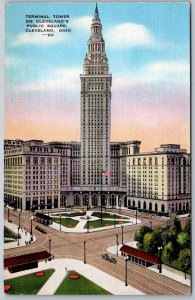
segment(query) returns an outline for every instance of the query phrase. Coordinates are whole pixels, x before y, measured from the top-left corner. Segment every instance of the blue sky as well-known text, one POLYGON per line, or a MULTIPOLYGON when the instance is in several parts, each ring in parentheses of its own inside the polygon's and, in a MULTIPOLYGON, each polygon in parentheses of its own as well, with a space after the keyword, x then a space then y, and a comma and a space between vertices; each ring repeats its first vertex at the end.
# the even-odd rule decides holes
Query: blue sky
MULTIPOLYGON (((112 140, 120 140, 141 139, 147 136, 147 141, 142 141, 143 149, 151 150, 160 143, 169 142, 181 143, 185 147, 189 149, 189 55, 190 48, 189 37, 189 3, 170 2, 158 3, 108 3, 97 3, 103 28, 103 33, 110 70, 113 76, 112 101, 112 140)), ((6 89, 5 138, 41 138, 47 140, 71 140, 70 131, 72 135, 72 140, 79 140, 80 122, 79 110, 80 100, 80 88, 79 75, 82 71, 83 60, 87 50, 87 41, 90 35, 90 26, 95 7, 95 2, 83 3, 34 3, 10 3, 6 8, 6 89), (36 33, 25 34, 25 14, 69 14, 70 20, 71 33, 61 33, 48 42, 47 36, 40 43, 40 35, 36 33), (35 129, 26 128, 27 123, 35 129), (56 124, 56 128, 51 130, 52 124, 56 124), (55 110, 55 114, 51 113, 55 110)))

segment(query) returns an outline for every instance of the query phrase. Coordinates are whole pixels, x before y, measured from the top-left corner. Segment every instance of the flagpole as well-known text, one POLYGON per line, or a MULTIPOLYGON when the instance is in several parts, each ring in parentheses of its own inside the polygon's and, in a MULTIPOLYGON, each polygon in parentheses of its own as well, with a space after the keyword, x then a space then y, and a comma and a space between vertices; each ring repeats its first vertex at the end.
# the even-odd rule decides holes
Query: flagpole
POLYGON ((102 195, 101 197, 102 186, 103 172, 103 170, 101 170, 101 181, 100 192, 101 206, 101 225, 102 223, 102 195))

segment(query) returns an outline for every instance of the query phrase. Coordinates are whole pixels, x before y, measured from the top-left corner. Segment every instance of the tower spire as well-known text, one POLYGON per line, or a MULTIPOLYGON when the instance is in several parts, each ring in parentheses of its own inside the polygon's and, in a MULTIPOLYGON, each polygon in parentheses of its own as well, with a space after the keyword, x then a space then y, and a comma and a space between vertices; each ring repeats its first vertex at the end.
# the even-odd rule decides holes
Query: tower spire
POLYGON ((98 14, 99 14, 97 5, 97 1, 96 4, 95 13, 98 14))

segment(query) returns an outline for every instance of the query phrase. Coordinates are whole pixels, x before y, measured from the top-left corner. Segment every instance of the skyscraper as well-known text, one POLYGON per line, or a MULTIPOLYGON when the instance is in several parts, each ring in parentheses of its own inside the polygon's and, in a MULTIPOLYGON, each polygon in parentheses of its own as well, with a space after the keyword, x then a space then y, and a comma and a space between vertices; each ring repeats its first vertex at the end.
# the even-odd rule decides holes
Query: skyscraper
POLYGON ((91 31, 91 35, 88 41, 88 51, 84 60, 83 73, 80 77, 81 81, 81 185, 110 185, 110 176, 102 176, 102 170, 110 171, 110 146, 111 100, 111 89, 112 77, 109 73, 109 69, 108 62, 105 51, 105 43, 102 34, 102 27, 97 6, 96 4, 94 16, 92 20, 91 31))

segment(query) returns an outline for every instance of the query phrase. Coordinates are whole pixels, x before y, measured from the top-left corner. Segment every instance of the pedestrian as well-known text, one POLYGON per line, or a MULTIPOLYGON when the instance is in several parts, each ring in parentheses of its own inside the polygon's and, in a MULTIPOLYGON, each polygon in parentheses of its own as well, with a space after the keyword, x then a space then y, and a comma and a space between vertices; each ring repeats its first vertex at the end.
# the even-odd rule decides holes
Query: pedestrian
POLYGON ((65 271, 67 272, 67 267, 65 267, 65 271))

